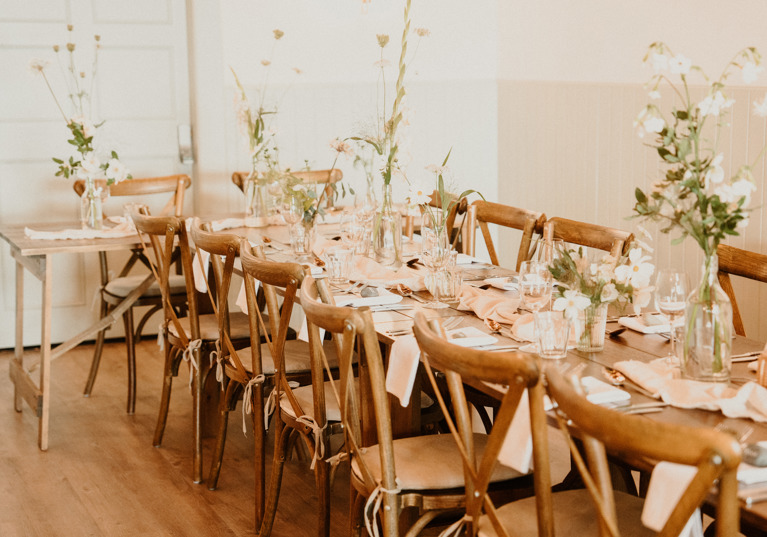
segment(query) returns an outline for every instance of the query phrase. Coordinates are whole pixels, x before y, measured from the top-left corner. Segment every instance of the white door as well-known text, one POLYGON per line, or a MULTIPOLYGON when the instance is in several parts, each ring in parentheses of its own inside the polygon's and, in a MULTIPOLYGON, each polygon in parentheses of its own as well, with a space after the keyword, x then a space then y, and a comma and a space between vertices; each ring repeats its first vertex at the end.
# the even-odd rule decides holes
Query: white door
MULTIPOLYGON (((41 76, 29 70, 30 59, 39 58, 53 62, 47 70, 60 101, 67 101, 64 79, 52 45, 63 46, 58 57, 67 61, 66 42, 74 42, 78 69, 90 73, 95 34, 100 35, 97 75, 93 92, 93 119, 106 121, 98 131, 104 146, 115 148, 135 178, 180 173, 191 174, 191 164, 180 164, 177 134, 179 125, 189 125, 189 95, 185 4, 183 0, 0 0, 0 189, 0 225, 40 222, 75 222, 79 216, 79 202, 72 189, 72 180, 54 176, 57 167, 50 158, 69 155, 68 130, 41 76)), ((64 340, 90 325, 98 314, 92 302, 99 285, 98 254, 53 256, 54 286, 53 342, 64 340)), ((0 349, 14 346, 15 264, 4 242, 0 249, 0 349)), ((40 285, 27 275, 25 289, 25 345, 40 343, 40 285)), ((120 201, 109 200, 105 213, 121 214, 120 201)), ((119 270, 123 256, 110 254, 110 269, 119 270)), ((121 322, 116 324, 108 336, 121 335, 121 322)), ((187 206, 192 208, 191 189, 187 193, 187 206)))

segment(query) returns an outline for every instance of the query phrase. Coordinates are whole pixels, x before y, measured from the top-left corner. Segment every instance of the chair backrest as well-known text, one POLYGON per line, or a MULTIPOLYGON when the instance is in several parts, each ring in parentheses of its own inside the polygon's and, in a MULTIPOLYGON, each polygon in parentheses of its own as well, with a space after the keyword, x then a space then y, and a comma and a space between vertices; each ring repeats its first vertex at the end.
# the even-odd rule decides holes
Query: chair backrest
MULTIPOLYGON (((477 519, 486 511, 491 517, 493 509, 487 509, 490 499, 487 495, 488 487, 513 419, 520 404, 529 409, 533 446, 533 461, 536 492, 543 491, 537 500, 538 504, 540 535, 551 535, 542 528, 554 528, 550 510, 550 482, 546 418, 543 408, 542 386, 539 381, 539 369, 533 355, 516 352, 491 352, 461 347, 447 341, 442 327, 437 319, 427 322, 425 315, 419 312, 415 316, 414 330, 430 380, 434 379, 432 368, 440 370, 445 376, 456 422, 455 426, 448 420, 452 433, 465 452, 464 469, 466 484, 466 521, 468 525, 467 535, 477 535, 477 519), (487 383, 509 386, 498 408, 481 460, 476 460, 471 419, 463 384, 487 383)), ((440 400, 441 394, 435 383, 435 392, 440 400)), ((439 401, 445 411, 448 407, 439 401)))
POLYGON ((386 391, 383 362, 371 312, 368 308, 339 307, 317 300, 328 292, 325 279, 317 280, 307 275, 301 288, 301 304, 306 316, 309 332, 310 352, 324 364, 325 360, 319 329, 326 330, 335 339, 339 366, 338 381, 333 382, 335 392, 339 398, 339 404, 346 441, 346 448, 350 457, 357 460, 362 478, 370 490, 380 487, 383 500, 381 515, 385 537, 398 537, 399 503, 397 499, 396 469, 394 463, 389 397, 386 391), (368 436, 363 428, 364 423, 374 423, 379 449, 382 481, 378 484, 360 454, 368 436), (366 370, 369 383, 367 387, 354 382, 353 357, 357 344, 361 349, 359 356, 366 370), (369 390, 369 398, 361 398, 365 389, 369 390))
MULTIPOLYGON (((332 185, 342 180, 344 174, 340 169, 334 168, 332 169, 301 171, 291 172, 291 175, 300 179, 305 183, 316 184, 326 184, 325 192, 326 200, 326 207, 332 207, 334 203, 334 195, 335 191, 332 185)), ((250 176, 250 172, 234 172, 232 175, 232 182, 244 193, 246 180, 250 176)))
POLYGON ((590 403, 576 387, 575 381, 566 378, 557 370, 550 368, 546 371, 548 394, 557 406, 557 414, 560 427, 567 427, 568 420, 583 443, 588 463, 584 462, 568 435, 572 456, 591 495, 603 526, 613 528, 613 535, 617 535, 617 517, 607 462, 606 452, 615 453, 630 461, 669 462, 696 467, 697 472, 671 513, 660 535, 678 535, 695 510, 707 499, 712 488, 716 485, 718 490, 716 524, 718 537, 738 535, 739 513, 737 494, 737 469, 741 459, 739 443, 732 435, 712 428, 698 428, 661 422, 625 414, 590 403))
MULTIPOLYGON (((181 216, 183 212, 183 207, 185 190, 191 185, 191 180, 188 175, 178 174, 168 176, 130 179, 110 186, 109 190, 110 196, 116 197, 121 196, 142 196, 165 193, 174 193, 160 212, 160 215, 170 215, 181 216)), ((80 197, 84 191, 85 185, 84 180, 76 180, 73 184, 73 189, 80 197)))
MULTIPOLYGON (((165 323, 169 323, 176 316, 171 305, 169 280, 171 267, 174 261, 174 248, 178 246, 180 260, 185 280, 187 296, 187 310, 190 321, 190 335, 192 340, 200 339, 199 316, 199 308, 193 279, 192 260, 188 237, 184 219, 174 216, 151 216, 144 205, 133 212, 132 217, 140 236, 147 235, 153 249, 155 261, 151 265, 161 290, 165 315, 165 323)), ((180 334, 184 331, 179 329, 180 334)))
POLYGON ((561 239, 565 242, 605 251, 616 257, 628 252, 629 246, 633 239, 632 233, 600 225, 571 220, 558 217, 547 219, 544 225, 544 236, 545 240, 561 239))
POLYGON ((542 213, 501 204, 482 200, 477 200, 468 207, 464 252, 474 256, 476 245, 476 229, 478 225, 480 229, 492 263, 498 265, 499 261, 488 224, 494 224, 500 226, 519 230, 523 232, 517 256, 516 269, 518 271, 521 263, 530 258, 532 240, 535 234, 542 235, 546 216, 542 213))
POLYGON ((733 309, 733 323, 736 334, 745 336, 745 330, 736 299, 730 276, 730 274, 761 282, 767 283, 767 255, 740 249, 732 246, 720 244, 717 249, 718 259, 718 276, 719 282, 731 301, 733 309))

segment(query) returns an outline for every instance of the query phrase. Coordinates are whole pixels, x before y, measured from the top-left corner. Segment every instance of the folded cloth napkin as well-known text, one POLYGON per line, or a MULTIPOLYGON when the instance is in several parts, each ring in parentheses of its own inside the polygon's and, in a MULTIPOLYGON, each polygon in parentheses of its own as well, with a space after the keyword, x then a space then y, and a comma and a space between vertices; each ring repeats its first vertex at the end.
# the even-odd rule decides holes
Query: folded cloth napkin
POLYGON ((458 253, 456 257, 456 265, 468 265, 473 263, 488 264, 490 263, 490 261, 481 259, 476 257, 461 253, 458 253))
POLYGON ((400 283, 408 287, 414 291, 421 291, 426 289, 423 276, 417 272, 405 266, 403 266, 396 270, 384 266, 372 259, 362 256, 355 256, 354 265, 350 279, 354 281, 359 281, 368 282, 374 285, 393 287, 400 283))
POLYGON ((525 389, 519 403, 505 438, 498 456, 498 461, 502 464, 511 468, 523 474, 529 473, 532 468, 532 458, 533 450, 529 409, 528 391, 525 389))
POLYGON ((214 220, 210 222, 211 229, 215 232, 223 230, 235 228, 244 227, 244 218, 223 218, 225 219, 214 220))
POLYGON ((449 330, 447 332, 447 336, 451 343, 464 347, 476 347, 495 344, 498 340, 497 338, 475 327, 466 327, 449 330))
POLYGON ((695 381, 687 379, 673 378, 670 367, 666 366, 664 371, 661 358, 647 364, 637 361, 627 361, 617 362, 614 367, 639 385, 660 397, 664 402, 679 408, 694 408, 714 411, 719 410, 726 416, 732 418, 748 418, 760 422, 767 422, 767 389, 754 382, 749 382, 736 389, 725 384, 695 381))
POLYGON ((389 362, 386 377, 386 390, 400 400, 400 404, 405 408, 409 403, 420 358, 420 350, 414 335, 408 335, 397 338, 390 349, 389 362))
POLYGON ((489 318, 500 323, 509 324, 515 323, 519 317, 517 310, 519 303, 519 298, 515 298, 488 292, 469 285, 463 285, 461 289, 460 301, 457 309, 461 311, 472 311, 481 319, 489 318))
POLYGON ((493 287, 504 290, 518 290, 518 284, 515 278, 505 277, 497 277, 495 278, 489 278, 484 280, 484 283, 491 285, 493 287))
MULTIPOLYGON (((621 325, 638 332, 648 334, 668 333, 670 330, 670 324, 660 315, 647 315, 640 317, 621 317, 618 322, 621 325)), ((681 325, 685 320, 680 319, 674 324, 681 325)))
MULTIPOLYGON (((660 531, 665 525, 669 517, 697 472, 697 467, 683 465, 662 461, 655 466, 652 473, 642 513, 641 520, 644 526, 654 531, 660 531)), ((703 533, 700 513, 697 509, 693 514, 680 534, 680 537, 703 537, 703 533)))
POLYGON ((137 234, 132 222, 127 222, 123 219, 122 223, 116 226, 99 230, 89 229, 68 229, 52 231, 38 231, 25 227, 25 236, 30 239, 37 240, 64 240, 69 239, 73 240, 82 239, 111 238, 117 238, 129 236, 137 234))
POLYGON ((335 296, 334 298, 337 306, 349 306, 353 307, 372 306, 378 306, 396 304, 402 301, 403 297, 400 295, 392 293, 383 288, 377 288, 378 294, 377 296, 362 297, 348 294, 335 296))
POLYGON ((534 342, 535 340, 534 314, 530 313, 524 313, 526 314, 519 315, 517 319, 513 324, 511 328, 511 332, 515 339, 523 341, 534 342))
POLYGON ((196 290, 201 293, 207 292, 207 282, 209 266, 210 253, 199 248, 195 253, 192 260, 193 278, 196 290))
POLYGON ((593 404, 600 405, 630 400, 630 393, 590 376, 581 378, 581 384, 588 400, 593 404))

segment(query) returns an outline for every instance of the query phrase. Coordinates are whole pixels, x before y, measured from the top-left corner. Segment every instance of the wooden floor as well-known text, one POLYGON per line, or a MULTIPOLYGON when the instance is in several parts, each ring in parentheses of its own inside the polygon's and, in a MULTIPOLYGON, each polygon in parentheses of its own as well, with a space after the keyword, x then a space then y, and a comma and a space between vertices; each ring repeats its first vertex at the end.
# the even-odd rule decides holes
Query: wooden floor
MULTIPOLYGON (((0 351, 0 537, 67 536, 221 536, 254 534, 252 447, 252 434, 242 435, 241 414, 232 413, 224 464, 217 491, 192 483, 191 400, 185 368, 174 385, 170 413, 162 448, 153 448, 152 441, 159 400, 162 372, 161 354, 155 342, 146 339, 138 345, 138 392, 135 416, 126 415, 126 353, 122 342, 108 343, 92 397, 81 396, 94 347, 84 344, 52 363, 50 446, 45 454, 37 449, 37 422, 28 406, 20 413, 13 412, 13 388, 7 373, 12 351, 0 351)), ((316 498, 313 477, 304 461, 288 463, 273 536, 300 537, 314 535, 316 498)), ((341 466, 333 491, 332 535, 346 535, 348 505, 348 471, 341 466)), ((206 473, 213 439, 206 440, 206 473)))

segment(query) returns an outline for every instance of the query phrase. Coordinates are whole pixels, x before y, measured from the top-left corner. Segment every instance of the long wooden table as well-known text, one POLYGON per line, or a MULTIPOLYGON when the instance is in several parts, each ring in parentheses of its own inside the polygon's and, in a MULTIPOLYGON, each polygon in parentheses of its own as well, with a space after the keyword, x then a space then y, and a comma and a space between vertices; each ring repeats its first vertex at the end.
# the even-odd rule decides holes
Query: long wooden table
MULTIPOLYGON (((150 287, 154 280, 152 273, 105 317, 66 341, 52 349, 51 336, 53 287, 52 282, 53 265, 52 258, 55 254, 101 252, 135 249, 140 246, 138 235, 116 238, 61 240, 39 240, 26 237, 23 225, 0 227, 0 237, 9 244, 11 253, 16 262, 15 353, 10 365, 10 377, 14 385, 14 409, 22 412, 22 400, 28 404, 38 418, 38 447, 43 451, 48 449, 48 441, 50 410, 50 362, 112 324, 150 287), (23 324, 24 302, 24 273, 25 269, 42 283, 41 343, 39 361, 33 361, 26 368, 24 360, 23 324), (39 380, 36 384, 32 377, 35 368, 39 368, 39 380)), ((32 229, 50 231, 79 228, 79 223, 68 222, 52 224, 28 224, 32 229)))

